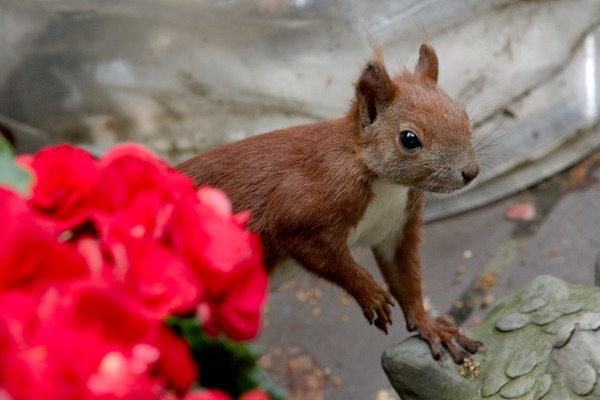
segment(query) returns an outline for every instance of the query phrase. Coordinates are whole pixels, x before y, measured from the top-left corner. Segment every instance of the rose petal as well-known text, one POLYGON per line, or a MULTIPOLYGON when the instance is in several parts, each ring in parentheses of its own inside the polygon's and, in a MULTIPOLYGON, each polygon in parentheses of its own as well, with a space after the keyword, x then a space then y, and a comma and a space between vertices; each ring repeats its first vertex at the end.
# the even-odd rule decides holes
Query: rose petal
POLYGON ((505 218, 512 220, 531 221, 535 218, 536 214, 536 207, 534 203, 530 201, 516 204, 507 209, 505 213, 505 218))

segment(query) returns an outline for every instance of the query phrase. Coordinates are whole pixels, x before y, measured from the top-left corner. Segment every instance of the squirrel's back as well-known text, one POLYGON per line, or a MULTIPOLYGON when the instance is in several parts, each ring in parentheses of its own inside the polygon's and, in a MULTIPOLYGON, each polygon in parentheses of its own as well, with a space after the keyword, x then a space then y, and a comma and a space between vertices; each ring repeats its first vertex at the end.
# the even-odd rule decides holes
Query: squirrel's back
POLYGON ((318 229, 336 226, 341 222, 349 229, 358 222, 370 198, 370 183, 373 178, 362 161, 362 156, 358 153, 357 136, 352 125, 346 118, 293 127, 255 136, 225 145, 197 156, 177 166, 178 170, 192 178, 197 186, 210 185, 224 190, 230 198, 235 212, 250 210, 252 214, 250 228, 260 233, 265 245, 269 247, 269 238, 282 233, 279 214, 286 220, 285 226, 291 229, 318 229), (307 222, 311 227, 302 227, 307 222))

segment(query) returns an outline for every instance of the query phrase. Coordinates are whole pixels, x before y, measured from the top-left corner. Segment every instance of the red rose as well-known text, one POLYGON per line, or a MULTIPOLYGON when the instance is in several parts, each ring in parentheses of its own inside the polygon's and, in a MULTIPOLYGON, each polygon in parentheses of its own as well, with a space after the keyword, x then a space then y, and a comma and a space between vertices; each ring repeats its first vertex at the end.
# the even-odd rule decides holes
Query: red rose
MULTIPOLYGON (((22 332, 18 332, 16 335, 11 329, 6 319, 3 315, 0 319, 0 365, 11 365, 7 363, 7 359, 14 359, 16 354, 19 352, 20 346, 17 339, 18 335, 22 332)), ((0 368, 0 383, 3 379, 5 373, 3 372, 4 368, 0 368)), ((0 305, 0 310, 4 310, 3 309, 0 305)))
POLYGON ((255 268, 262 263, 260 244, 255 240, 256 234, 245 230, 245 226, 238 223, 234 216, 223 211, 232 208, 226 196, 218 196, 224 203, 216 206, 214 200, 216 196, 210 195, 211 201, 205 203, 201 200, 206 198, 207 192, 223 193, 217 189, 204 187, 198 190, 199 201, 180 202, 174 211, 170 229, 170 235, 173 246, 190 264, 200 279, 210 281, 210 285, 207 289, 210 297, 219 297, 236 277, 234 271, 244 268, 255 268))
POLYGON ((26 345, 18 357, 22 362, 15 371, 6 371, 0 375, 0 384, 12 397, 20 399, 89 399, 93 398, 120 399, 158 399, 168 388, 183 394, 196 378, 197 372, 186 344, 158 321, 144 316, 139 311, 140 305, 135 299, 104 282, 83 281, 70 285, 63 294, 45 296, 38 308, 39 323, 36 330, 22 340, 26 345))
MULTIPOLYGON (((30 166, 36 175, 31 198, 26 201, 14 192, 0 188, 0 221, 6 222, 0 230, 0 329, 0 399, 5 395, 17 399, 180 399, 197 377, 197 368, 193 362, 188 344, 161 323, 169 315, 187 315, 196 310, 206 332, 214 336, 222 332, 236 341, 254 338, 259 329, 267 282, 258 236, 246 230, 250 215, 247 211, 233 216, 231 203, 222 191, 209 188, 196 189, 190 179, 177 172, 141 146, 126 144, 114 148, 98 161, 84 151, 68 145, 50 147, 33 156, 20 157, 20 162, 30 166)), ((186 394, 184 400, 230 400, 228 395, 215 390, 201 390, 186 394)), ((263 400, 264 391, 251 391, 243 395, 244 400, 263 400)))
POLYGON ((77 277, 89 275, 89 271, 83 258, 70 246, 64 243, 60 243, 44 224, 40 222, 23 199, 13 192, 0 188, 0 202, 3 206, 0 210, 0 221, 5 221, 4 225, 0 231, 0 267, 0 291, 5 292, 11 290, 27 290, 61 282, 77 277))
POLYGON ((122 282, 130 293, 144 304, 149 314, 161 320, 171 315, 183 315, 191 313, 194 309, 200 298, 201 287, 196 277, 184 262, 169 249, 156 241, 145 239, 125 238, 120 242, 113 242, 109 246, 114 258, 114 272, 115 280, 122 282))
POLYGON ((101 238, 109 242, 128 236, 136 238, 145 238, 150 239, 163 240, 165 236, 165 228, 170 220, 175 206, 173 202, 165 201, 161 193, 153 192, 144 192, 136 195, 129 205, 118 210, 112 213, 98 213, 94 216, 94 220, 98 229, 101 238))
POLYGON ((169 223, 175 204, 183 199, 195 198, 195 188, 191 180, 177 172, 140 145, 126 144, 113 148, 99 162, 100 173, 94 190, 95 194, 93 220, 101 239, 110 244, 125 237, 144 238, 165 242, 165 228, 169 223))
MULTIPOLYGON (((265 301, 268 284, 266 273, 260 258, 247 260, 247 265, 240 264, 230 274, 232 278, 228 287, 216 296, 207 295, 202 303, 198 306, 197 313, 206 332, 214 336, 221 330, 231 339, 240 341, 253 339, 259 332, 262 319, 262 308, 265 301)), ((258 238, 254 237, 254 248, 259 248, 258 238)))
POLYGON ((257 388, 249 391, 245 393, 240 397, 239 396, 239 400, 270 400, 270 396, 265 392, 262 390, 257 388))
MULTIPOLYGON (((38 320, 37 319, 37 309, 43 294, 38 293, 19 291, 12 291, 0 295, 0 324, 4 323, 11 334, 19 344, 23 341, 21 339, 37 329, 38 320)), ((8 365, 0 362, 0 371, 2 370, 1 366, 8 365)))
POLYGON ((198 313, 208 334, 215 335, 221 330, 231 338, 237 340, 245 340, 255 337, 260 326, 261 308, 266 296, 267 276, 262 263, 261 247, 257 235, 248 231, 231 213, 231 204, 221 190, 205 187, 198 191, 198 202, 181 203, 174 211, 171 235, 174 248, 187 260, 205 289, 202 303, 198 306, 198 313))
POLYGON ((64 144, 51 147, 47 147, 32 157, 21 157, 20 162, 25 163, 30 162, 36 177, 30 202, 37 211, 60 222, 61 231, 72 228, 83 222, 87 217, 90 195, 97 176, 97 165, 95 160, 88 152, 73 146, 64 144))
POLYGON ((179 198, 193 196, 195 189, 191 180, 174 170, 143 147, 133 144, 125 144, 112 148, 99 162, 99 174, 95 188, 95 204, 98 209, 111 213, 121 209, 129 207, 140 194, 150 192, 159 195, 161 202, 179 198))
POLYGON ((226 393, 222 391, 215 389, 202 389, 200 390, 196 390, 186 394, 182 400, 232 400, 230 396, 226 393))
MULTIPOLYGON (((20 338, 20 332, 15 335, 4 315, 0 317, 0 367, 0 394, 0 398, 9 400, 13 398, 17 398, 14 393, 6 392, 8 388, 6 382, 16 387, 26 386, 30 384, 30 378, 33 372, 25 361, 27 355, 24 351, 24 347, 20 338)), ((34 397, 22 398, 28 400, 34 397)), ((0 310, 4 310, 0 305, 0 310)), ((24 388, 21 392, 25 392, 24 388)))

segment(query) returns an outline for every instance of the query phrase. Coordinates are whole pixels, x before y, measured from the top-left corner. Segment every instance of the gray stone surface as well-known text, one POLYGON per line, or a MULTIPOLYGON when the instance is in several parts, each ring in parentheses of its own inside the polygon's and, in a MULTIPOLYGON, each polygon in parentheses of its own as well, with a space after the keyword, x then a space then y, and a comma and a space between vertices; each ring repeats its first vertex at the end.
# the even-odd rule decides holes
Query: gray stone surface
POLYGON ((382 357, 382 364, 393 386, 404 400, 423 400, 488 399, 492 400, 509 399, 599 399, 600 387, 597 383, 600 366, 600 308, 596 298, 600 295, 600 287, 570 284, 549 275, 543 275, 536 278, 525 288, 501 301, 481 325, 468 330, 469 334, 487 344, 486 348, 473 357, 480 367, 479 374, 474 380, 463 377, 458 367, 450 361, 437 362, 427 354, 428 346, 421 340, 413 338, 387 350, 382 357), (523 304, 543 298, 544 307, 520 314, 523 304))

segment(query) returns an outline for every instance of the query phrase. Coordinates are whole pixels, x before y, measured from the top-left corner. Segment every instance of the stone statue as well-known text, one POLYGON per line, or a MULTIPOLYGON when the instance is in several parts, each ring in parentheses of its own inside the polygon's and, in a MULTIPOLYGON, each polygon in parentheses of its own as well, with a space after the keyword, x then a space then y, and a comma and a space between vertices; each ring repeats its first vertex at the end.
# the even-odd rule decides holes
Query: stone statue
POLYGON ((414 336, 385 351, 382 358, 382 365, 392 385, 403 400, 425 400, 516 399, 541 400, 600 399, 600 385, 597 380, 600 369, 600 287, 569 284, 555 277, 544 275, 536 278, 525 288, 501 301, 480 325, 467 330, 469 335, 487 344, 463 368, 455 364, 449 356, 443 361, 436 361, 432 358, 427 344, 414 336))

